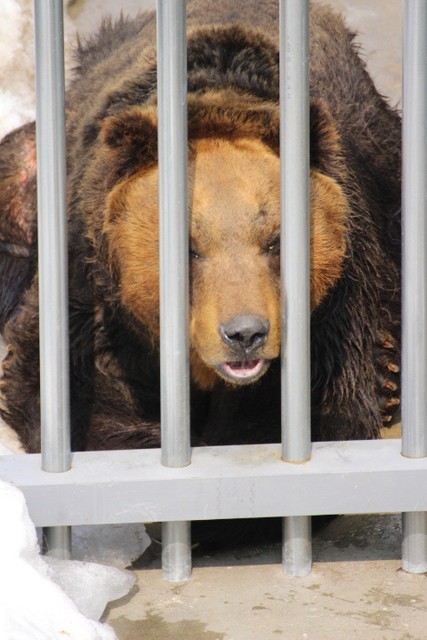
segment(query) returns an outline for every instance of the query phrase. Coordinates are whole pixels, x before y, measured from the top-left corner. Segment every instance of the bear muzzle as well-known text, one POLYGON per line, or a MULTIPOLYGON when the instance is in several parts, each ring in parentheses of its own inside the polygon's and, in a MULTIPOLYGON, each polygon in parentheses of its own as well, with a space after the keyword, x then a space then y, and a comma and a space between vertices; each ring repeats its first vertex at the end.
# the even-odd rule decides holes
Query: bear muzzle
POLYGON ((219 331, 222 340, 233 353, 229 360, 216 366, 216 370, 221 377, 235 384, 244 384, 251 383, 263 375, 269 365, 269 361, 262 357, 257 357, 258 353, 267 341, 270 329, 270 321, 256 314, 244 314, 235 316, 225 323, 219 325, 219 331))

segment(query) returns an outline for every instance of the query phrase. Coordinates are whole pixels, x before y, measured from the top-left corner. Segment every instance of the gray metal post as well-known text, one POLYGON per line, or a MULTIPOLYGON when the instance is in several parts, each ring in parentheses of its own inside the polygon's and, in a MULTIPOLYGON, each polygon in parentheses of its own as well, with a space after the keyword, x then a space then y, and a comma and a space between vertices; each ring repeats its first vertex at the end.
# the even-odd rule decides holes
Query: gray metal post
MULTIPOLYGON (((62 472, 70 469, 69 384, 67 244, 65 147, 64 94, 63 0, 47 0, 40 2, 35 0, 37 129, 39 293, 40 321, 40 378, 42 469, 51 472, 62 472)), ((60 530, 48 532, 46 537, 53 539, 56 556, 70 557, 70 536, 65 527, 60 530)))
MULTIPOLYGON (((406 0, 404 5, 403 64, 403 253, 402 381, 402 455, 417 458, 427 456, 427 179, 427 2, 423 0, 406 0)), ((427 571, 427 512, 415 513, 404 513, 403 518, 403 567, 406 571, 417 573, 427 571)))
POLYGON ((72 544, 71 537, 71 526, 56 526, 54 527, 47 527, 43 529, 44 542, 43 543, 43 554, 60 559, 71 559, 71 548, 72 544))
MULTIPOLYGON (((282 450, 283 460, 293 463, 301 463, 308 460, 311 454, 310 423, 310 250, 309 142, 309 0, 280 0, 280 93, 281 115, 281 212, 282 227, 281 240, 282 270, 282 450)), ((285 572, 290 575, 306 575, 311 569, 311 538, 309 517, 290 517, 284 525, 284 547, 283 560, 285 572)))
MULTIPOLYGON (((158 100, 159 164, 160 277, 161 381, 162 464, 172 467, 181 467, 190 464, 189 352, 188 328, 189 324, 188 231, 187 188, 187 107, 186 26, 186 0, 157 0, 158 100)), ((170 581, 187 580, 191 572, 191 544, 189 523, 183 522, 163 523, 162 531, 163 547, 163 576, 170 581)))
POLYGON ((163 575, 165 579, 171 582, 180 582, 188 579, 191 573, 191 522, 186 522, 177 521, 175 522, 167 522, 162 524, 162 563, 163 575))

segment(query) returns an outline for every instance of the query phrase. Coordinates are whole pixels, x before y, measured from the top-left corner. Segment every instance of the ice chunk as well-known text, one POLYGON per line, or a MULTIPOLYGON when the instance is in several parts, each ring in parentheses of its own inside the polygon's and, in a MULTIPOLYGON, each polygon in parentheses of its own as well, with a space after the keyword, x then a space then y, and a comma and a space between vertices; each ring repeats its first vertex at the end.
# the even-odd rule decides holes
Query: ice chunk
POLYGON ((127 594, 135 583, 135 577, 131 572, 118 569, 114 567, 79 561, 68 561, 50 557, 43 558, 49 569, 49 575, 54 582, 59 585, 72 600, 82 614, 93 620, 99 620, 106 606, 109 602, 120 598, 127 594))
POLYGON ((151 543, 151 539, 148 535, 143 524, 123 524, 80 526, 72 527, 72 537, 73 559, 97 562, 110 565, 120 569, 128 567, 132 562, 141 556, 151 543))

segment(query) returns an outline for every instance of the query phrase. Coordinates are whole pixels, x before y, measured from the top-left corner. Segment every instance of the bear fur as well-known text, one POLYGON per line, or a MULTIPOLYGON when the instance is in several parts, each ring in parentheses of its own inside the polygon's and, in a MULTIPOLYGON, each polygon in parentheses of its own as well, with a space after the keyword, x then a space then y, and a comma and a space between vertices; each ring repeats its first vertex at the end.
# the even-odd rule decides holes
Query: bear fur
MULTIPOLYGON (((188 0, 188 119, 189 141, 190 261, 191 428, 193 445, 276 442, 280 437, 280 383, 278 15, 278 1, 188 0), (231 347, 220 333, 229 321, 249 315, 263 319, 268 329, 249 349, 231 347), (233 369, 259 361, 261 369, 251 378, 234 377, 233 369)), ((75 450, 156 447, 160 444, 157 139, 155 15, 147 12, 136 19, 105 23, 97 36, 80 45, 75 78, 67 93, 67 154, 68 176, 70 349, 72 446, 75 450)), ((310 129, 311 163, 311 276, 312 436, 315 440, 379 438, 381 426, 392 423, 399 406, 400 254, 400 118, 376 91, 343 20, 327 7, 311 6, 310 129)), ((10 134, 0 146, 0 306, 8 352, 2 368, 3 419, 14 428, 30 453, 40 449, 37 280, 36 261, 34 126, 10 134)))

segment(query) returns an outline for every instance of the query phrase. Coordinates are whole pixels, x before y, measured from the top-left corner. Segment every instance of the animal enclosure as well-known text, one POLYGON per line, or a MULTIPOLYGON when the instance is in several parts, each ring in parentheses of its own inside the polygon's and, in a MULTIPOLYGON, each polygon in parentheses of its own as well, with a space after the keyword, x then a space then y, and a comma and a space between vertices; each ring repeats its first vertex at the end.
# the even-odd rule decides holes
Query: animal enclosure
POLYGON ((310 443, 309 283, 308 36, 308 2, 281 0, 281 47, 282 223, 286 261, 282 266, 283 312, 282 402, 283 445, 249 445, 191 449, 189 420, 188 307, 188 248, 186 186, 186 51, 185 2, 158 0, 158 58, 160 190, 162 449, 152 450, 70 453, 69 423, 65 203, 65 156, 63 62, 60 42, 62 3, 36 3, 38 108, 37 115, 40 268, 42 455, 11 456, 1 462, 1 477, 23 489, 35 526, 52 527, 49 543, 67 553, 70 525, 146 521, 163 522, 163 560, 165 577, 172 582, 188 578, 191 570, 190 520, 273 516, 284 517, 284 568, 290 575, 306 575, 311 565, 309 517, 314 514, 404 512, 403 566, 407 571, 427 571, 427 496, 420 490, 427 482, 427 370, 426 317, 425 192, 426 146, 420 133, 427 128, 426 81, 422 63, 426 56, 427 9, 422 0, 405 1, 403 169, 403 210, 404 230, 403 275, 402 448, 398 440, 310 443))

